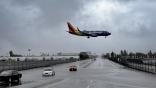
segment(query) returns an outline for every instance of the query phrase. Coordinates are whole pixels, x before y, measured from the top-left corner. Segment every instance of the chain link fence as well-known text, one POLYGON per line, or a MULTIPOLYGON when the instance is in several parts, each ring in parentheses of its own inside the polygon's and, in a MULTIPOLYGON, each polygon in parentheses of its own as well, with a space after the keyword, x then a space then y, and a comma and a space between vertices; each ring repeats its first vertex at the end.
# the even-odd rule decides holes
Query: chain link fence
POLYGON ((156 59, 152 58, 152 59, 147 58, 149 59, 136 58, 132 58, 122 57, 118 58, 120 57, 110 57, 112 58, 107 58, 110 60, 114 62, 116 62, 120 64, 134 69, 141 70, 142 71, 151 73, 156 74, 156 59))

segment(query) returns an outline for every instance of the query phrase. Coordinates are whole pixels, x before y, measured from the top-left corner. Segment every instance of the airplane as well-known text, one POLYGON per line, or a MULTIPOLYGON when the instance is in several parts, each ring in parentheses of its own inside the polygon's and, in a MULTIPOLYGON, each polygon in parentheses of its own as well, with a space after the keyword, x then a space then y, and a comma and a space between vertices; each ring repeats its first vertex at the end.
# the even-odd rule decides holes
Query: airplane
POLYGON ((73 26, 70 22, 67 22, 67 23, 69 30, 68 32, 67 30, 68 33, 79 36, 87 36, 87 38, 93 37, 104 36, 105 36, 105 38, 110 35, 111 35, 111 33, 107 31, 88 31, 84 30, 84 31, 79 30, 78 26, 77 28, 73 26))

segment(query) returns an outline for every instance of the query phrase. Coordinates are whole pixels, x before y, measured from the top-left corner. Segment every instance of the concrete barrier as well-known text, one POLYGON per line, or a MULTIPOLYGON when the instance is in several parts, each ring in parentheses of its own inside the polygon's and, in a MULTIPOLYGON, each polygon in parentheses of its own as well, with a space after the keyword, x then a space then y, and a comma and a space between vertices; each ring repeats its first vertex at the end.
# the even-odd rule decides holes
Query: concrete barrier
POLYGON ((38 61, 0 61, 0 72, 4 70, 23 70, 35 68, 42 67, 50 66, 54 65, 59 64, 67 63, 76 61, 76 59, 70 60, 66 59, 68 60, 52 60, 38 61))

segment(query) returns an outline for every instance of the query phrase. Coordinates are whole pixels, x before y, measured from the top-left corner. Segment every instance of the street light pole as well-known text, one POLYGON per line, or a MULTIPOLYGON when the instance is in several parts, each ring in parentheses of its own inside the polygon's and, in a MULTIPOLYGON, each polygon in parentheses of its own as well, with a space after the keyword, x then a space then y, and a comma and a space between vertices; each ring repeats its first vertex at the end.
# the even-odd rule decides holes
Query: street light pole
POLYGON ((30 56, 30 53, 31 49, 29 47, 28 52, 29 52, 28 56, 30 56))

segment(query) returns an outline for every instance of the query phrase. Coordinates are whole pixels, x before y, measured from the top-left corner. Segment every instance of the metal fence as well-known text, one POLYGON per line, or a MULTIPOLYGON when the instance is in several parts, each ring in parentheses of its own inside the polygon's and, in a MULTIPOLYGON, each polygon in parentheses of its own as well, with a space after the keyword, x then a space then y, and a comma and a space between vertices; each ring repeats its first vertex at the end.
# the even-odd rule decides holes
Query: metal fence
POLYGON ((0 72, 4 70, 23 70, 35 68, 41 67, 52 66, 53 65, 67 63, 77 61, 74 59, 72 60, 53 60, 39 61, 0 61, 0 72))
POLYGON ((127 66, 128 66, 135 69, 143 71, 152 73, 156 74, 156 59, 152 59, 154 60, 146 60, 146 62, 143 61, 145 60, 142 60, 139 62, 127 61, 127 66))
POLYGON ((142 71, 151 73, 156 74, 156 59, 140 59, 128 58, 128 59, 125 57, 118 58, 114 57, 112 57, 108 59, 114 62, 116 62, 122 65, 135 69, 142 71))

